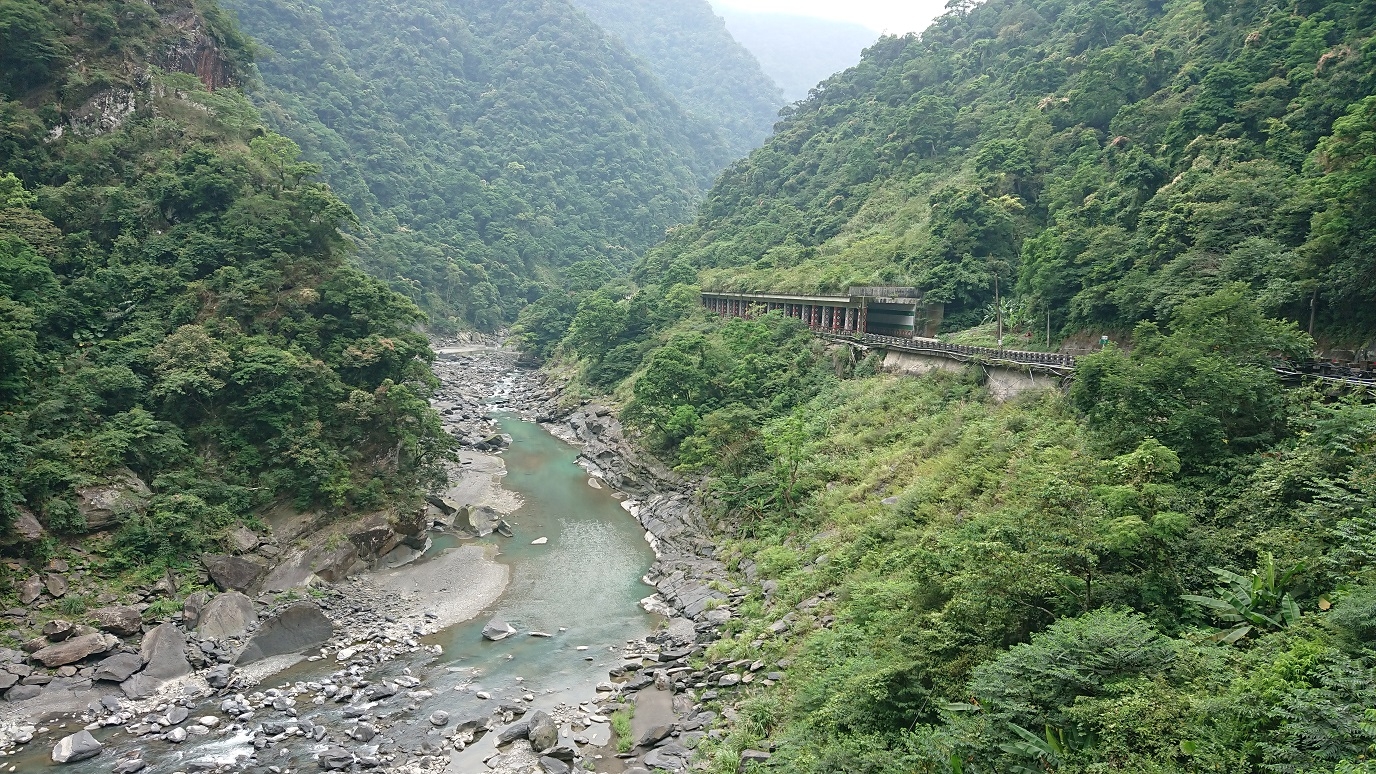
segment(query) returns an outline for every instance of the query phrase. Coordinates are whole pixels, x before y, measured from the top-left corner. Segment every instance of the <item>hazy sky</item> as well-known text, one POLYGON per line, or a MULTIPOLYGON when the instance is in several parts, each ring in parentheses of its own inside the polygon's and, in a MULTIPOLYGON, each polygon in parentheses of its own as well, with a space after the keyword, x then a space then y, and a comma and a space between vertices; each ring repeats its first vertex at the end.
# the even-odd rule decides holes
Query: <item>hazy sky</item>
POLYGON ((786 13, 855 22, 875 30, 896 34, 922 30, 945 9, 945 0, 711 0, 714 6, 734 8, 745 11, 786 13))

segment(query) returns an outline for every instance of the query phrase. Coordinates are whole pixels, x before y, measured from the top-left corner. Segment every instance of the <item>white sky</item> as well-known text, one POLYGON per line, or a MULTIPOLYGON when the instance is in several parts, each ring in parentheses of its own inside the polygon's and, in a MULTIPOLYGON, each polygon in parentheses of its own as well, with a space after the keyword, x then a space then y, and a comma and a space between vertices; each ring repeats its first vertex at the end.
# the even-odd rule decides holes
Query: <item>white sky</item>
POLYGON ((897 34, 920 31, 945 10, 945 0, 712 0, 714 6, 733 8, 744 11, 784 13, 853 22, 866 26, 876 31, 897 34))

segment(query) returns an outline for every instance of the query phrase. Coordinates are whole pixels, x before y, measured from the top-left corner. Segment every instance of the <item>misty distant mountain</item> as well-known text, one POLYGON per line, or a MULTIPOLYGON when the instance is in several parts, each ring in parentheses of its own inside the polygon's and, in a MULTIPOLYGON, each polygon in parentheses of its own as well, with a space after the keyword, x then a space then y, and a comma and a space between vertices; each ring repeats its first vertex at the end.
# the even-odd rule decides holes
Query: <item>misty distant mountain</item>
POLYGON ((750 52, 731 35, 706 0, 570 0, 600 26, 621 40, 631 51, 642 59, 687 112, 710 123, 722 136, 733 156, 744 156, 763 143, 770 134, 785 99, 781 90, 768 76, 750 52))
POLYGON ((863 49, 877 40, 879 33, 857 24, 786 14, 749 12, 714 4, 714 10, 725 19, 727 28, 734 38, 754 54, 766 73, 783 89, 785 97, 790 101, 802 100, 813 87, 834 73, 844 70, 858 63, 863 49))

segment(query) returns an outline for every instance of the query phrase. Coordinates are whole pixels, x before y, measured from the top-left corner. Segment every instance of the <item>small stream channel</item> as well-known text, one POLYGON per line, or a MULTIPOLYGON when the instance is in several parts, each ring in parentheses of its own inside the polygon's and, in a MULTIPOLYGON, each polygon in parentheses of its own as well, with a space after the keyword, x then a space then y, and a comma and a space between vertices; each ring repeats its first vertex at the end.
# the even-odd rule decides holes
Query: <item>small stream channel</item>
MULTIPOLYGON (((408 667, 434 695, 412 713, 400 714, 406 700, 398 697, 371 710, 373 716, 396 722, 386 734, 408 749, 433 732, 427 719, 434 710, 446 710, 455 719, 488 714, 501 705, 519 703, 549 711, 558 703, 576 704, 594 699, 596 683, 607 679, 607 669, 620 664, 624 645, 651 632, 656 619, 639 608, 638 601, 653 591, 640 580, 655 559, 640 527, 609 490, 590 487, 586 472, 575 463, 578 451, 534 423, 501 414, 501 429, 514 440, 504 457, 508 472, 503 485, 521 496, 524 505, 509 517, 516 535, 508 540, 495 534, 478 542, 492 544, 510 571, 510 583, 496 603, 482 615, 425 638, 424 643, 442 645, 443 655, 410 662, 400 659, 377 668, 370 679, 399 675, 408 667), (487 642, 480 635, 485 624, 494 617, 510 622, 520 632, 501 642, 487 642), (529 636, 530 631, 550 633, 549 638, 529 636), (543 536, 549 542, 532 546, 532 541, 543 536)), ((209 759, 227 762, 253 751, 248 736, 218 732, 177 745, 97 733, 107 745, 101 757, 62 767, 50 763, 48 747, 36 740, 24 754, 3 761, 0 772, 16 764, 19 771, 59 770, 73 774, 108 773, 120 751, 142 746, 149 773, 162 774, 186 770, 194 762, 209 759)), ((257 765, 312 772, 311 743, 301 739, 285 745, 290 757, 278 757, 279 749, 259 751, 257 765)), ((299 664, 264 681, 257 690, 321 678, 337 668, 333 659, 299 664)), ((489 734, 454 756, 450 772, 486 771, 482 761, 494 751, 494 734, 489 734)), ((327 725, 338 742, 343 705, 297 704, 298 716, 327 725)), ((439 535, 428 557, 460 543, 451 535, 439 535)), ((597 741, 606 740, 607 728, 594 726, 581 733, 597 741)), ((205 701, 192 717, 215 713, 219 699, 205 701)), ((253 722, 289 720, 278 713, 260 711, 253 722)), ((54 739, 77 729, 70 727, 53 735, 54 739)), ((359 747, 345 739, 345 747, 359 747)))

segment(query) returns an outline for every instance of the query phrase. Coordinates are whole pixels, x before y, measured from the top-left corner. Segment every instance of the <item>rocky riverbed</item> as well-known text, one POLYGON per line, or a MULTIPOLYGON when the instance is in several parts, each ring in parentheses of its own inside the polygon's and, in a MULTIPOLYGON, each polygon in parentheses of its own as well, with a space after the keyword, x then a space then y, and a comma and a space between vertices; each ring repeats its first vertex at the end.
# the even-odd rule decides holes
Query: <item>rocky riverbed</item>
MULTIPOLYGON (((731 585, 685 482, 633 448, 612 412, 602 406, 572 404, 536 372, 516 368, 516 354, 481 341, 443 342, 435 369, 443 384, 433 403, 464 448, 445 491, 432 494, 423 513, 369 517, 322 532, 308 515, 269 517, 270 533, 242 535, 235 553, 202 558, 206 575, 222 592, 183 599, 180 611, 148 624, 144 615, 153 591, 96 624, 56 626, 21 651, 0 651, 0 682, 15 677, 0 711, 0 769, 57 760, 85 771, 251 771, 529 772, 687 770, 693 746, 718 720, 712 709, 736 686, 778 678, 763 662, 702 663, 701 654, 747 593, 731 585), (537 422, 579 448, 589 484, 622 493, 622 507, 642 525, 657 558, 643 581, 652 586, 641 605, 665 618, 656 633, 616 648, 605 681, 590 695, 537 710, 538 696, 518 689, 494 697, 460 667, 435 668, 443 649, 436 641, 440 631, 487 609, 507 585, 507 568, 482 546, 462 544, 437 553, 430 545, 441 534, 458 540, 511 531, 509 519, 522 502, 502 485, 502 451, 510 443, 490 414, 495 407, 537 422), (632 751, 617 755, 608 724, 612 712, 636 704, 632 751), (470 692, 483 710, 457 715, 434 706, 445 691, 470 692)), ((487 621, 494 639, 507 634, 505 622, 487 621)))

